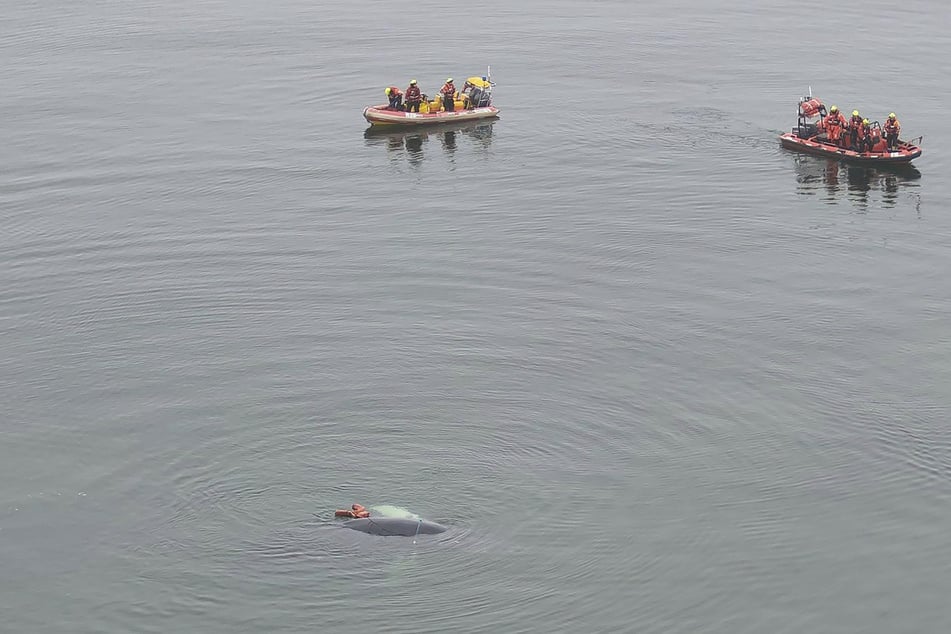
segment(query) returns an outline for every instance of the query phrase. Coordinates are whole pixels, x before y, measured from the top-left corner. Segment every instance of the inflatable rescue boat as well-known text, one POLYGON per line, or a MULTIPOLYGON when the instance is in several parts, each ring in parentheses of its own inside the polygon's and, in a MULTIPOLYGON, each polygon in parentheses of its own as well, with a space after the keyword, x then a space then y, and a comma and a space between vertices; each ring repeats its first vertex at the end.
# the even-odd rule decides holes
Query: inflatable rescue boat
POLYGON ((363 115, 372 126, 417 126, 489 119, 498 117, 500 110, 491 104, 492 88, 495 84, 487 77, 471 77, 466 80, 465 90, 456 93, 454 101, 454 111, 445 111, 442 97, 431 98, 424 94, 420 107, 419 112, 406 112, 405 107, 401 109, 392 108, 388 105, 377 105, 364 108, 363 115))
POLYGON ((828 112, 821 100, 810 95, 799 100, 797 126, 790 131, 780 135, 780 143, 784 148, 796 151, 839 159, 853 163, 869 165, 895 165, 906 164, 921 156, 922 152, 920 145, 922 137, 918 137, 909 141, 898 140, 894 147, 888 148, 879 121, 871 122, 871 151, 860 151, 843 146, 829 139, 821 123, 828 112))

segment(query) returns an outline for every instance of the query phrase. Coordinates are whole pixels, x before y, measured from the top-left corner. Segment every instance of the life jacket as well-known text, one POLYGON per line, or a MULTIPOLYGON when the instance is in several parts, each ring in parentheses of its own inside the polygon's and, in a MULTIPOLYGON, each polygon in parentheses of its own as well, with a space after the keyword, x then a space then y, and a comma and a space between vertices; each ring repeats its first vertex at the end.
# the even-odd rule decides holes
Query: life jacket
POLYGON ((900 122, 896 119, 886 119, 884 126, 883 126, 886 133, 891 134, 898 134, 900 130, 900 122))
POLYGON ((850 119, 849 123, 852 128, 859 130, 861 130, 863 118, 854 116, 850 119))
POLYGON ((845 123, 843 115, 837 111, 838 112, 828 114, 825 119, 825 123, 827 127, 842 125, 845 123))
POLYGON ((417 102, 421 100, 421 93, 419 87, 416 85, 412 85, 407 88, 405 95, 405 100, 408 102, 417 102))
POLYGON ((394 86, 390 86, 389 88, 388 86, 388 93, 390 97, 397 97, 402 95, 402 93, 398 87, 394 86))
POLYGON ((840 112, 828 114, 824 120, 824 125, 827 131, 828 139, 834 143, 838 144, 841 138, 844 126, 846 122, 840 112))
POLYGON ((454 85, 450 83, 446 83, 439 92, 445 96, 450 96, 450 97, 454 95, 456 90, 454 85))

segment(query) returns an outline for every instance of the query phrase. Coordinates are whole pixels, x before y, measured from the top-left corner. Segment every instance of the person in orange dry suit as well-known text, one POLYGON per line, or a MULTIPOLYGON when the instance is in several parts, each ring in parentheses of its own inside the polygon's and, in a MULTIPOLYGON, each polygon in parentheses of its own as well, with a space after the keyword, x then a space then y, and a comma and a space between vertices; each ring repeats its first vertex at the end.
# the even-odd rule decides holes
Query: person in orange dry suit
POLYGON ((861 151, 863 143, 861 134, 862 132, 863 119, 858 110, 853 110, 851 118, 848 123, 849 133, 850 131, 850 145, 849 149, 856 151, 861 151))
POLYGON ((862 120, 857 133, 857 147, 854 149, 859 152, 871 152, 873 144, 873 140, 870 122, 867 118, 862 120))
POLYGON ((836 105, 833 105, 826 116, 823 121, 823 126, 825 127, 828 139, 832 144, 840 145, 843 132, 846 125, 846 121, 836 105))
POLYGON ((889 114, 889 115, 883 127, 884 134, 888 149, 891 150, 897 148, 901 126, 894 112, 889 114))

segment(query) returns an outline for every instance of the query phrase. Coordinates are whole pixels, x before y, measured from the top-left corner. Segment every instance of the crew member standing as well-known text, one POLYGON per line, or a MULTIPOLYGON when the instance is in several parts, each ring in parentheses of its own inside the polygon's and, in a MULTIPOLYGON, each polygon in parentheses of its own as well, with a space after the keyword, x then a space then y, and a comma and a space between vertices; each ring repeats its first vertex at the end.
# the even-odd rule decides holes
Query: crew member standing
POLYGON ((884 126, 885 139, 889 150, 897 149, 898 141, 901 127, 899 122, 896 117, 896 114, 893 112, 889 114, 884 126))
POLYGON ((848 125, 850 133, 850 149, 857 151, 861 151, 861 146, 862 140, 861 136, 863 120, 858 110, 853 110, 851 119, 849 120, 848 125))
POLYGON ((833 105, 830 109, 823 122, 824 126, 826 130, 829 142, 836 145, 840 145, 843 129, 846 124, 846 120, 839 110, 837 106, 833 105))
POLYGON ((412 79, 405 93, 406 112, 419 112, 421 100, 421 93, 418 87, 416 79, 412 79))
POLYGON ((857 151, 862 152, 871 152, 873 142, 871 130, 871 126, 869 120, 865 118, 858 129, 858 146, 857 151))
POLYGON ((456 89, 453 83, 453 79, 451 77, 446 79, 446 82, 439 92, 443 95, 444 110, 448 112, 454 111, 454 102, 456 89))

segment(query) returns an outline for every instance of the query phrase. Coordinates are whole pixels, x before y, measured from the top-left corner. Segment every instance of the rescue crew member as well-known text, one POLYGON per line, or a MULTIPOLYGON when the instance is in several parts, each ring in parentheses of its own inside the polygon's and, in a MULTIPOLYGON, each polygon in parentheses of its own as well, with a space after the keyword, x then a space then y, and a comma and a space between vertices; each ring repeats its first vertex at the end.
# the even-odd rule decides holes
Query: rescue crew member
POLYGON ((366 518, 370 516, 369 512, 366 508, 359 504, 353 504, 351 509, 335 510, 335 517, 362 518, 366 518))
POLYGON ((868 119, 864 118, 857 130, 858 142, 858 152, 871 152, 873 143, 870 123, 868 119))
POLYGON ((846 124, 846 120, 839 110, 837 106, 833 105, 830 109, 823 122, 829 142, 840 146, 843 129, 846 124))
POLYGON ((446 82, 440 90, 440 92, 443 96, 443 102, 445 111, 450 112, 454 111, 454 102, 456 89, 453 83, 453 79, 451 78, 447 78, 446 82))
POLYGON ((402 100, 403 102, 403 95, 397 86, 390 86, 385 89, 385 91, 389 99, 389 109, 394 110, 403 110, 402 100))
POLYGON ((897 148, 898 140, 900 132, 900 122, 896 119, 896 114, 893 112, 889 114, 884 126, 885 139, 889 150, 897 148))
POLYGON ((848 124, 850 132, 850 149, 857 151, 860 151, 861 135, 863 120, 858 110, 853 110, 851 119, 850 119, 848 124))
POLYGON ((420 104, 422 99, 420 90, 418 87, 416 79, 412 79, 410 82, 408 87, 405 92, 405 96, 406 112, 419 112, 420 108, 420 104))

